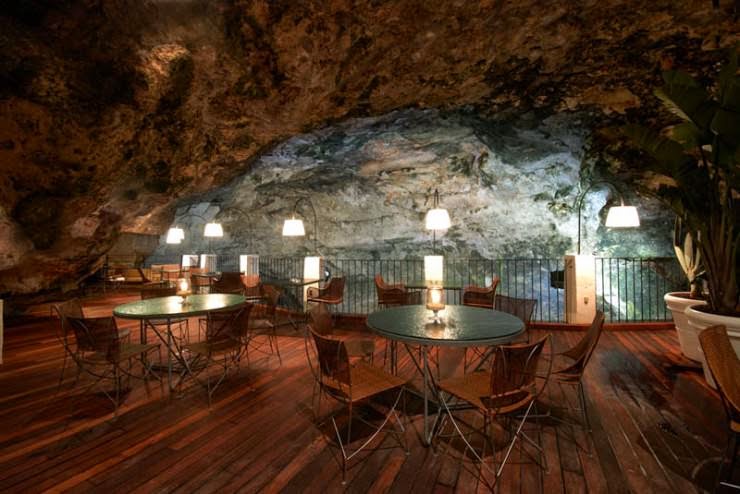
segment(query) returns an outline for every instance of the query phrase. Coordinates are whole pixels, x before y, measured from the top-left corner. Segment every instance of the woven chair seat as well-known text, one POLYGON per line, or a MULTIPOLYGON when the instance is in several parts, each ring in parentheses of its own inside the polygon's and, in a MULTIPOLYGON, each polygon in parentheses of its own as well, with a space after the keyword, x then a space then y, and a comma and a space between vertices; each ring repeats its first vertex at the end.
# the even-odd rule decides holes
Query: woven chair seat
POLYGON ((485 413, 508 414, 521 410, 527 407, 536 396, 528 389, 520 389, 498 395, 489 396, 491 383, 491 372, 485 371, 479 371, 439 382, 439 388, 443 391, 468 402, 485 413))
POLYGON ((333 389, 353 403, 357 402, 382 392, 403 386, 406 381, 401 378, 388 373, 382 369, 362 362, 358 362, 350 367, 350 376, 352 384, 351 391, 351 395, 348 395, 348 389, 347 385, 330 378, 323 376, 322 381, 323 385, 333 389))

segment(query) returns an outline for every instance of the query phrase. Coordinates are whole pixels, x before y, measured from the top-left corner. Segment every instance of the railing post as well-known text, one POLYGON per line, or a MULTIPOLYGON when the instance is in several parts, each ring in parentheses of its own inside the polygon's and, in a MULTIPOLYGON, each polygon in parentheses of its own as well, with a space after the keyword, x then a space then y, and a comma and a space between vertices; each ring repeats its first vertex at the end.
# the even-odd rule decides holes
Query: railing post
POLYGON ((593 320, 596 310, 595 267, 595 261, 593 255, 565 255, 565 285, 566 307, 566 322, 573 324, 589 323, 593 320))

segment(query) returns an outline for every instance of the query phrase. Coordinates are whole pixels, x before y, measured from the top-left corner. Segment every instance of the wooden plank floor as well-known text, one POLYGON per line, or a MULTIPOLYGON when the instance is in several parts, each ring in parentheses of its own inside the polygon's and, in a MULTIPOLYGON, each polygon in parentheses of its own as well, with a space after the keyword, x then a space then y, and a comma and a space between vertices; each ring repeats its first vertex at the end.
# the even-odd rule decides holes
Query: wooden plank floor
MULTIPOLYGON (((274 357, 258 357, 218 388, 210 411, 203 388, 190 385, 180 397, 163 396, 155 384, 149 397, 143 385, 137 382, 115 419, 106 397, 72 386, 72 371, 57 392, 64 350, 54 336, 58 322, 48 317, 48 307, 37 307, 37 317, 6 329, 5 362, 0 368, 0 492, 8 492, 296 492, 488 492, 469 456, 462 457, 460 440, 443 441, 437 450, 420 445, 422 423, 417 402, 409 402, 410 429, 407 435, 411 450, 407 457, 388 437, 381 447, 349 470, 346 486, 342 484, 336 449, 313 424, 311 409, 312 377, 307 366, 302 336, 286 327, 279 339, 283 365, 274 357)), ((699 374, 669 366, 681 358, 674 331, 605 332, 587 374, 586 387, 594 433, 548 419, 530 431, 544 446, 549 467, 546 472, 534 463, 530 448, 516 448, 496 490, 505 493, 635 492, 700 492, 712 485, 718 456, 725 443, 725 417, 718 398, 699 374)), ((137 298, 126 292, 85 299, 88 315, 107 315, 116 304, 137 298)), ((443 351, 440 358, 442 375, 459 371, 462 354, 460 350, 443 351)), ((541 406, 575 400, 572 389, 550 386, 541 406)), ((572 344, 581 336, 576 332, 562 331, 554 334, 556 351, 572 344)), ((376 361, 382 362, 383 341, 378 340, 376 361)), ((404 361, 400 371, 410 373, 410 362, 404 361)), ((121 320, 121 326, 136 329, 136 325, 121 320)))

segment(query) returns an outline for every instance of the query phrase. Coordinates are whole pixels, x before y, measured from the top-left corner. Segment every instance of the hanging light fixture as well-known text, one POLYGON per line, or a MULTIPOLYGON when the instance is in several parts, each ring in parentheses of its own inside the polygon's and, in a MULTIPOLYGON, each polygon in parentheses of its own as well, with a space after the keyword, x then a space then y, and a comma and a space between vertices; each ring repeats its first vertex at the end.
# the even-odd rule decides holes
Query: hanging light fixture
POLYGON ((614 206, 609 208, 605 222, 605 226, 609 228, 623 228, 640 227, 640 222, 638 212, 636 206, 625 206, 623 197, 614 183, 604 180, 600 180, 592 183, 578 195, 576 200, 578 224, 577 249, 577 254, 581 255, 581 227, 582 209, 585 197, 594 187, 601 185, 606 186, 611 189, 619 198, 620 202, 620 206, 614 206))
POLYGON ((433 208, 427 212, 425 221, 427 230, 445 230, 450 228, 451 224, 449 213, 446 209, 439 207, 439 194, 437 189, 434 190, 433 208))
POLYGON ((221 223, 215 222, 210 222, 205 225, 204 230, 204 237, 223 237, 223 228, 221 223))
POLYGON ((184 230, 181 228, 176 226, 169 229, 167 234, 166 241, 167 244, 180 244, 184 238, 184 230))
POLYGON ((303 222, 301 219, 296 219, 294 216, 289 219, 286 219, 283 226, 282 235, 292 237, 305 236, 305 230, 303 222))
POLYGON ((613 207, 609 209, 605 223, 605 227, 616 228, 622 228, 639 227, 640 225, 639 215, 635 206, 625 206, 622 202, 622 205, 613 207))

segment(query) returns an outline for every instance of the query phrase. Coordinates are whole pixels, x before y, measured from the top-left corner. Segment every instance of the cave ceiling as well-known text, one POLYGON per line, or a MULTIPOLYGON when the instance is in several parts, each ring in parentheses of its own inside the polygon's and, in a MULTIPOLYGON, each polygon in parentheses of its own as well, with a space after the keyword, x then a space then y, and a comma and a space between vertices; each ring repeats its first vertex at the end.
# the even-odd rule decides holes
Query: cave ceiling
POLYGON ((0 294, 32 292, 54 287, 62 277, 82 276, 122 231, 161 233, 172 218, 177 200, 213 189, 244 173, 260 154, 293 135, 353 117, 380 115, 400 108, 465 108, 497 118, 528 113, 545 116, 563 112, 583 112, 591 129, 631 120, 649 121, 660 117, 652 90, 659 82, 661 69, 676 67, 707 79, 725 57, 725 49, 737 42, 738 23, 732 2, 658 0, 510 1, 299 1, 291 0, 217 1, 31 0, 3 3, 0 14, 0 294))

